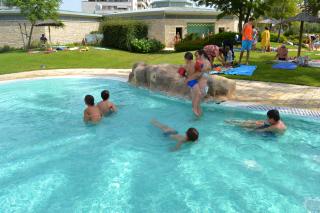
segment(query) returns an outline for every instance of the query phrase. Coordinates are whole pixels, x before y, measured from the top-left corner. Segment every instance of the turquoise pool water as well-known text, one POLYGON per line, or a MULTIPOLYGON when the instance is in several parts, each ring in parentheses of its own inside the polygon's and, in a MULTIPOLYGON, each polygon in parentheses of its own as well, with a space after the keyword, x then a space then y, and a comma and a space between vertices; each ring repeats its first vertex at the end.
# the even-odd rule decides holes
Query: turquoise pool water
POLYGON ((320 122, 291 116, 282 116, 290 129, 282 136, 274 136, 247 132, 224 123, 225 119, 264 119, 264 114, 215 105, 204 105, 204 117, 199 120, 194 119, 189 102, 172 99, 140 89, 134 88, 123 82, 105 79, 79 78, 59 78, 55 79, 28 80, 0 84, 0 212, 158 212, 291 212, 306 212, 317 207, 320 196, 320 143, 319 126, 320 122), (84 94, 93 94, 97 100, 102 89, 109 89, 111 93, 111 100, 119 105, 119 112, 103 120, 101 124, 96 126, 87 126, 82 121, 84 94), (185 147, 179 152, 168 152, 174 143, 166 139, 158 129, 151 126, 149 122, 153 117, 183 132, 191 126, 199 129, 201 138, 198 144, 185 147))

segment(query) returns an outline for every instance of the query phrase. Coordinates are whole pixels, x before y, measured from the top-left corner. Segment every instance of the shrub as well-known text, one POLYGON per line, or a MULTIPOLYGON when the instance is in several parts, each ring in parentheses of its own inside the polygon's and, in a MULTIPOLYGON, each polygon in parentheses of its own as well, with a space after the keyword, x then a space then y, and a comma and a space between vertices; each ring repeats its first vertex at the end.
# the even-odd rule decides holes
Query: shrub
POLYGON ((157 52, 163 49, 164 47, 164 46, 160 41, 153 39, 147 40, 149 39, 133 39, 131 42, 131 48, 133 52, 144 53, 150 53, 157 52))
POLYGON ((11 47, 7 45, 2 46, 4 47, 0 47, 0 53, 3 53, 11 51, 11 47))
POLYGON ((0 47, 0 53, 2 53, 18 50, 22 50, 22 48, 18 48, 10 47, 9 45, 5 45, 2 47, 0 47))
POLYGON ((217 34, 207 37, 204 39, 199 38, 195 40, 190 40, 186 38, 181 41, 181 42, 176 44, 175 46, 175 50, 178 52, 182 52, 196 50, 201 49, 206 45, 216 45, 221 47, 224 40, 228 40, 234 43, 235 45, 235 37, 237 33, 231 32, 223 32, 218 34, 217 34))
MULTIPOLYGON (((278 42, 278 33, 270 33, 270 41, 273 42, 278 42)), ((280 35, 280 39, 279 42, 282 43, 287 41, 287 37, 283 35, 280 35)))
POLYGON ((187 34, 183 40, 186 41, 192 41, 197 40, 201 38, 198 34, 194 33, 190 33, 192 34, 187 34))
POLYGON ((107 47, 112 47, 125 50, 131 50, 131 42, 135 39, 140 39, 147 38, 148 32, 148 25, 143 22, 128 20, 117 19, 113 20, 107 20, 102 23, 100 27, 100 28, 103 33, 103 35, 102 46, 107 47))
POLYGON ((207 43, 205 44, 211 44, 219 46, 222 46, 223 41, 227 40, 233 42, 234 45, 236 42, 235 38, 237 34, 238 33, 230 32, 221 32, 223 33, 216 34, 209 37, 207 43))
POLYGON ((288 37, 294 35, 295 34, 293 30, 294 29, 288 29, 288 30, 284 32, 284 36, 288 37))
POLYGON ((175 45, 175 50, 178 52, 183 52, 196 50, 201 49, 205 46, 205 40, 201 39, 197 39, 199 40, 191 40, 193 41, 184 40, 176 44, 175 45))
POLYGON ((31 43, 30 49, 34 49, 45 50, 50 47, 49 43, 48 42, 44 44, 39 40, 33 40, 31 43))

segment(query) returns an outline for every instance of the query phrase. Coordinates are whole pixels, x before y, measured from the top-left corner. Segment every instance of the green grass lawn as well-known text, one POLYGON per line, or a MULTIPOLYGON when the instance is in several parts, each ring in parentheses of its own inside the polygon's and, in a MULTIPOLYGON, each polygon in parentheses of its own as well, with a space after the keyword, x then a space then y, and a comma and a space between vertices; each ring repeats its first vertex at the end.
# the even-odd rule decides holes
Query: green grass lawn
MULTIPOLYGON (((135 62, 142 61, 152 64, 168 63, 175 64, 183 64, 183 53, 171 53, 149 54, 138 54, 115 50, 105 51, 92 49, 87 52, 70 51, 68 52, 60 52, 49 54, 30 54, 23 52, 13 52, 0 54, 0 74, 5 74, 26 71, 37 70, 41 69, 42 64, 46 66, 46 69, 79 68, 131 68, 135 62)), ((271 68, 272 64, 269 62, 274 59, 275 53, 270 53, 252 52, 251 64, 257 65, 258 67, 253 76, 227 76, 228 78, 237 79, 255 80, 260 81, 275 82, 315 86, 320 86, 320 68, 308 68, 300 67, 296 70, 292 71, 286 70, 275 70, 271 68)), ((304 52, 303 54, 309 55, 313 59, 320 59, 315 53, 304 52)), ((296 53, 294 52, 289 52, 293 57, 296 53)), ((237 61, 239 57, 239 53, 236 53, 237 61)))

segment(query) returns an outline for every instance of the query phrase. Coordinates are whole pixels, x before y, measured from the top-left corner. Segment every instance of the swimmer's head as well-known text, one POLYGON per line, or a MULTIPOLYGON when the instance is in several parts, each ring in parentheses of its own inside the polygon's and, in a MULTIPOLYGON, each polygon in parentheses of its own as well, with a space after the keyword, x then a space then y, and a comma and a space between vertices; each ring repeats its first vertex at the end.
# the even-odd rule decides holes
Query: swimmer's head
POLYGON ((86 105, 89 106, 94 106, 94 97, 91 95, 86 95, 84 100, 86 105))
POLYGON ((103 90, 101 93, 101 97, 104 101, 108 100, 110 95, 108 90, 103 90))
POLYGON ((269 110, 267 113, 268 120, 270 124, 276 124, 280 119, 280 115, 278 110, 274 109, 273 110, 269 110))
POLYGON ((192 61, 193 59, 193 54, 190 52, 186 52, 184 56, 185 61, 192 61))
POLYGON ((186 133, 187 139, 189 141, 193 141, 193 142, 197 140, 198 140, 199 135, 199 131, 198 133, 197 129, 193 128, 189 128, 186 133))

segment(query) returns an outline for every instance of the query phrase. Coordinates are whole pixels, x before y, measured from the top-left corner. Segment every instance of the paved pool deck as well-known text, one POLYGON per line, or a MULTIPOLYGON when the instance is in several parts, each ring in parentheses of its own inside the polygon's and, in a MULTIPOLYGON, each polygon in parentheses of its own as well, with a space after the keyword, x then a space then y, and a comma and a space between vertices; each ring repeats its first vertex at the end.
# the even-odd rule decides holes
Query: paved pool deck
MULTIPOLYGON (((236 95, 234 101, 245 103, 276 106, 289 107, 320 111, 320 87, 313 87, 296 85, 277 83, 262 82, 254 81, 236 80, 237 84, 236 95)), ((9 74, 0 75, 0 81, 4 81, 20 79, 43 77, 74 76, 86 76, 95 77, 99 76, 114 77, 118 77, 127 79, 131 69, 56 69, 54 70, 44 70, 32 71, 9 74)))

